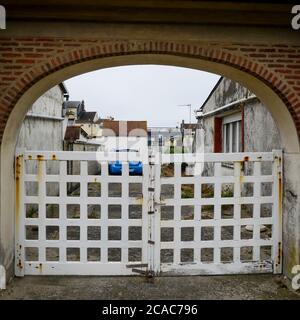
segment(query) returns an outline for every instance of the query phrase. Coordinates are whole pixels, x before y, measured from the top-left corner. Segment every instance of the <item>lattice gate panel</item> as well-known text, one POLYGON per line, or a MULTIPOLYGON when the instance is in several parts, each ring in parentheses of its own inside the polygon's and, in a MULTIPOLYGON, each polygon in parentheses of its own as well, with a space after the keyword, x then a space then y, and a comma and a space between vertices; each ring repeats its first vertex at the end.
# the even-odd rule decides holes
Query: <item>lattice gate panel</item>
POLYGON ((18 154, 16 162, 17 183, 16 244, 16 275, 32 274, 33 275, 49 274, 112 275, 121 275, 132 274, 132 270, 125 267, 130 263, 140 263, 148 259, 147 246, 148 231, 147 227, 148 165, 143 165, 143 176, 133 176, 129 174, 129 167, 126 155, 114 154, 110 156, 93 152, 25 152, 18 154), (113 176, 108 174, 108 159, 112 159, 117 156, 122 162, 122 176, 113 176))
POLYGON ((282 155, 279 150, 272 153, 209 154, 203 155, 197 159, 194 155, 162 155, 156 170, 156 199, 157 205, 156 244, 157 269, 165 274, 222 274, 268 272, 281 273, 281 183, 282 155), (191 168, 195 173, 188 172, 191 168))

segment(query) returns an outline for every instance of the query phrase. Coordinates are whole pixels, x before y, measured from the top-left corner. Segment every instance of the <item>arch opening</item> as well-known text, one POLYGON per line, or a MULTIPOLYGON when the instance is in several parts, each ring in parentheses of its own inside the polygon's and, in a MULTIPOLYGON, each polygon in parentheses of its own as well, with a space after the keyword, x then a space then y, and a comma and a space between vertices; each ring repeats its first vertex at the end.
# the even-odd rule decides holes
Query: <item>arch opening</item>
MULTIPOLYGON (((28 109, 38 97, 58 83, 70 78, 90 71, 117 66, 145 64, 167 65, 190 68, 219 74, 238 82, 256 94, 263 104, 268 107, 276 123, 280 133, 281 140, 285 154, 285 160, 291 164, 284 172, 285 184, 295 187, 297 183, 292 173, 295 170, 299 167, 299 142, 297 132, 292 118, 287 108, 277 94, 262 81, 247 73, 227 65, 215 62, 193 58, 161 54, 135 54, 101 58, 79 63, 69 66, 50 74, 37 82, 25 92, 16 104, 9 117, 5 130, 1 146, 1 249, 4 254, 4 259, 2 263, 6 268, 13 265, 14 253, 14 214, 15 198, 14 175, 12 164, 14 160, 15 148, 20 128, 28 109)), ((283 198, 284 206, 290 206, 290 200, 283 198)), ((298 254, 294 254, 294 262, 298 254)), ((291 239, 286 240, 292 242, 296 239, 291 239)), ((286 246, 291 247, 287 242, 286 246)), ((292 264, 288 260, 287 264, 292 264)), ((286 269, 286 273, 291 272, 286 269)), ((288 211, 284 209, 284 213, 288 211)))

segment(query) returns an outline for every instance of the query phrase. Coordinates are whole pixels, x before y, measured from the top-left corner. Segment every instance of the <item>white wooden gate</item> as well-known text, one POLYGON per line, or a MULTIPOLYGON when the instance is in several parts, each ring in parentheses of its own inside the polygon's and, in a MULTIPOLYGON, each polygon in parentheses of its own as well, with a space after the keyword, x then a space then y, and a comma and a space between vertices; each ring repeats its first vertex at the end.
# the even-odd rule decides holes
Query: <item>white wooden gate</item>
POLYGON ((16 161, 16 276, 28 275, 131 275, 140 270, 157 274, 225 274, 230 273, 281 272, 282 184, 282 151, 263 153, 211 154, 197 155, 187 154, 181 155, 155 154, 148 159, 148 155, 140 155, 121 153, 18 151, 16 161), (143 176, 130 175, 128 162, 143 160, 143 176), (122 162, 122 176, 108 175, 109 162, 117 159, 122 162))
POLYGON ((220 274, 267 272, 281 273, 282 242, 281 238, 282 228, 282 154, 280 150, 269 153, 245 153, 190 155, 162 155, 156 166, 156 176, 155 201, 159 204, 155 218, 156 252, 155 258, 157 262, 155 266, 156 270, 166 274, 220 274), (163 177, 161 168, 173 162, 174 172, 172 177, 163 177), (192 166, 195 172, 188 177, 187 170, 182 169, 183 164, 192 166))
POLYGON ((148 225, 147 218, 148 178, 147 165, 143 169, 143 176, 129 176, 128 157, 134 158, 135 154, 114 153, 108 154, 92 152, 24 152, 19 154, 16 159, 16 237, 16 275, 35 274, 127 275, 132 273, 132 269, 125 267, 132 262, 148 261, 147 250, 148 225), (107 159, 124 161, 122 171, 122 176, 108 176, 108 163, 107 159))

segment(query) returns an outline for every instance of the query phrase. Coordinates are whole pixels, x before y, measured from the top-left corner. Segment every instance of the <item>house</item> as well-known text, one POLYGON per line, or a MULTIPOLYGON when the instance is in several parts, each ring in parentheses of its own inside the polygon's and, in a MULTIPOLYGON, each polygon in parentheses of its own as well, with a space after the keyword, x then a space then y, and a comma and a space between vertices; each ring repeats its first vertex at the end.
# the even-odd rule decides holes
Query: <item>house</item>
POLYGON ((65 132, 64 141, 64 150, 81 151, 112 151, 118 149, 127 149, 129 148, 141 150, 147 146, 147 121, 117 121, 112 118, 106 119, 100 118, 97 112, 93 111, 86 111, 84 101, 65 101, 63 104, 63 114, 67 120, 68 126, 65 132))
POLYGON ((226 78, 221 77, 203 104, 197 112, 197 117, 199 125, 204 129, 204 152, 222 152, 226 153, 239 152, 257 152, 261 151, 268 152, 274 149, 281 149, 282 146, 278 129, 275 122, 267 108, 262 103, 256 95, 238 83, 226 78))
POLYGON ((179 127, 148 127, 148 146, 152 148, 158 148, 161 152, 165 153, 180 152, 184 151, 186 153, 193 152, 194 137, 196 133, 196 129, 199 127, 199 123, 185 123, 183 120, 179 127))
POLYGON ((76 120, 75 121, 76 124, 81 126, 84 131, 88 134, 89 138, 96 138, 101 135, 101 125, 102 121, 99 117, 97 112, 93 111, 90 112, 85 110, 83 104, 83 109, 76 120))
POLYGON ((105 146, 105 151, 112 151, 116 149, 133 149, 141 151, 147 149, 147 121, 120 121, 107 119, 103 119, 102 126, 101 137, 97 138, 97 142, 105 146))
POLYGON ((64 150, 67 151, 101 151, 101 144, 100 144, 95 140, 97 139, 92 139, 86 131, 79 125, 68 125, 65 131, 64 140, 64 150))
POLYGON ((185 123, 184 120, 183 120, 180 126, 180 129, 182 136, 183 151, 186 153, 192 153, 195 149, 195 145, 197 130, 200 129, 200 124, 198 123, 185 123))
MULTIPOLYGON (((226 78, 221 77, 203 104, 197 112, 197 117, 199 125, 203 130, 204 136, 200 141, 204 141, 204 145, 202 149, 205 153, 218 152, 226 153, 245 152, 269 152, 275 149, 282 149, 279 132, 273 117, 257 96, 249 90, 238 83, 226 78)), ((234 164, 230 163, 222 162, 222 175, 232 174, 234 164)), ((243 169, 246 175, 252 175, 254 169, 252 163, 244 163, 243 169)), ((213 169, 209 163, 205 163, 202 174, 208 176, 213 175, 213 169)), ((252 184, 243 184, 242 193, 247 194, 252 194, 252 184)), ((262 187, 262 192, 266 194, 271 193, 271 186, 265 183, 262 187)), ((262 170, 269 173, 271 163, 262 163, 262 170)), ((230 186, 226 192, 232 192, 230 186)), ((198 140, 195 144, 199 144, 198 140)))
POLYGON ((102 136, 103 121, 112 121, 114 118, 105 119, 107 118, 100 118, 96 111, 86 111, 85 106, 84 100, 81 101, 65 101, 63 104, 63 114, 68 120, 68 126, 74 126, 81 127, 87 135, 87 139, 96 139, 102 136))
MULTIPOLYGON (((60 84, 52 88, 42 95, 29 109, 23 121, 19 135, 16 148, 18 149, 35 150, 58 151, 64 150, 64 146, 63 142, 64 136, 64 132, 67 126, 67 122, 62 113, 62 105, 69 95, 67 89, 63 83, 60 84)), ((38 169, 38 165, 37 161, 25 161, 25 172, 34 174, 38 169)), ((55 160, 47 165, 47 170, 54 173, 59 170, 59 165, 55 160)), ((54 184, 49 185, 47 190, 52 194, 58 194, 58 189, 54 184)), ((26 187, 27 192, 31 193, 35 193, 36 186, 33 184, 28 184, 26 187)))
POLYGON ((148 146, 152 148, 157 148, 162 152, 167 153, 171 152, 171 149, 176 150, 182 150, 182 133, 180 128, 176 127, 149 127, 148 130, 148 146))
POLYGON ((62 112, 62 105, 69 95, 67 89, 63 83, 62 83, 52 88, 42 95, 29 109, 25 117, 22 125, 20 131, 17 144, 17 148, 24 148, 28 150, 63 150, 63 141, 64 133, 67 123, 62 112))
MULTIPOLYGON (((71 125, 66 128, 64 139, 64 151, 101 151, 102 146, 89 137, 88 133, 79 125, 71 125)), ((80 174, 80 163, 75 161, 73 162, 71 161, 67 163, 67 170, 68 174, 80 174)), ((89 174, 97 174, 99 170, 99 164, 94 162, 90 161, 89 166, 89 174)))
POLYGON ((67 118, 68 120, 68 125, 72 125, 76 123, 75 122, 84 108, 84 101, 72 101, 66 100, 62 105, 62 110, 63 116, 67 118))
POLYGON ((96 144, 91 142, 91 138, 90 140, 88 133, 80 126, 78 125, 69 125, 71 126, 67 126, 65 133, 64 140, 64 150, 67 151, 96 151, 97 149, 96 144))
POLYGON ((68 125, 77 125, 81 126, 83 130, 87 133, 90 138, 95 138, 101 134, 100 131, 102 121, 99 117, 97 112, 95 111, 90 112, 85 110, 85 105, 83 100, 81 101, 65 101, 63 104, 63 111, 64 115, 68 120, 68 125))
POLYGON ((102 118, 101 119, 96 111, 85 111, 85 105, 84 100, 80 101, 65 101, 63 104, 63 112, 64 116, 68 119, 68 125, 76 125, 81 127, 88 135, 89 139, 94 139, 102 136, 103 120, 112 121, 113 117, 108 119, 102 118))
POLYGON ((101 151, 101 145, 96 141, 97 137, 101 136, 101 131, 102 121, 99 117, 97 111, 86 111, 84 101, 65 101, 63 104, 63 114, 67 120, 68 125, 65 132, 64 139, 64 150, 73 151, 101 151))

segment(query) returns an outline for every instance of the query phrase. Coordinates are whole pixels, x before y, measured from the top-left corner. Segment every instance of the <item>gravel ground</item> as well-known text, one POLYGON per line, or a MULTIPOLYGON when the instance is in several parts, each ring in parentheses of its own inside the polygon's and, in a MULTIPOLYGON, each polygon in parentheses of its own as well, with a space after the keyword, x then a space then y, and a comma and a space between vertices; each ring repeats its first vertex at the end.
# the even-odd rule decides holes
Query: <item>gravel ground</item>
POLYGON ((0 291, 0 300, 15 299, 81 299, 90 300, 123 299, 143 299, 147 300, 166 299, 182 299, 186 300, 190 299, 205 300, 209 299, 218 300, 229 300, 236 299, 249 300, 253 299, 264 300, 285 299, 283 300, 300 299, 300 295, 288 289, 285 281, 282 277, 271 275, 236 275, 232 276, 200 276, 170 277, 155 277, 153 282, 147 282, 145 278, 136 276, 128 277, 103 277, 47 276, 27 276, 13 279, 5 291, 0 291))

